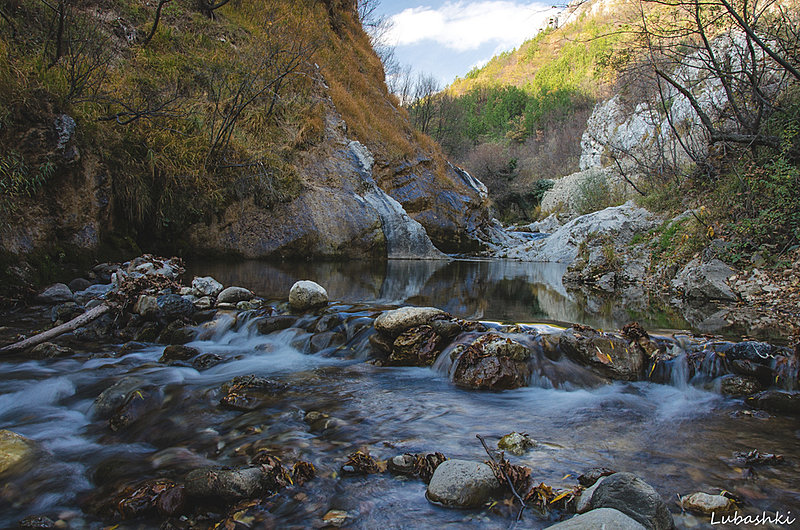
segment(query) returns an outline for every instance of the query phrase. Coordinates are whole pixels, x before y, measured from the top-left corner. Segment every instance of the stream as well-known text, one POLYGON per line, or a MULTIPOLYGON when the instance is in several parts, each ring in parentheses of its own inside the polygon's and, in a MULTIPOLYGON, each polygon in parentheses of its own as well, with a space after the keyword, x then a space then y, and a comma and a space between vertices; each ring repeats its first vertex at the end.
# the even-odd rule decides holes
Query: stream
MULTIPOLYGON (((679 514, 677 495, 727 490, 743 500, 743 513, 800 512, 800 424, 790 416, 753 412, 739 400, 714 392, 708 376, 689 379, 676 361, 664 378, 670 384, 637 383, 583 384, 580 366, 539 356, 532 360, 538 368, 529 387, 499 392, 465 391, 450 382, 446 349, 432 368, 380 367, 366 362, 373 319, 383 310, 405 304, 438 306, 459 317, 497 322, 537 324, 524 328, 530 336, 560 333, 557 323, 577 322, 607 329, 618 328, 635 318, 679 349, 684 320, 658 307, 638 312, 612 307, 590 312, 560 286, 559 266, 499 261, 393 261, 379 264, 339 264, 191 263, 185 277, 210 274, 225 285, 242 285, 278 305, 296 280, 311 279, 326 287, 333 303, 323 312, 305 314, 293 327, 264 335, 255 330, 256 313, 222 313, 199 328, 190 346, 221 359, 211 366, 159 362, 165 346, 144 342, 123 355, 118 344, 80 344, 71 357, 41 360, 15 356, 0 361, 0 427, 33 439, 41 449, 40 457, 22 473, 5 477, 0 494, 0 528, 13 527, 21 518, 35 514, 63 520, 68 528, 103 528, 108 526, 87 508, 122 484, 163 476, 179 480, 189 471, 204 465, 244 466, 262 450, 289 464, 301 459, 315 464, 318 476, 300 488, 287 490, 270 498, 272 521, 260 527, 320 528, 329 510, 345 510, 351 528, 509 527, 517 509, 502 506, 476 510, 453 510, 428 503, 423 482, 389 475, 341 476, 340 469, 351 452, 364 447, 379 461, 404 453, 443 452, 448 458, 487 459, 476 433, 492 441, 513 431, 529 433, 539 445, 511 462, 532 467, 534 479, 555 486, 573 486, 584 469, 601 466, 637 474, 665 498, 679 528, 711 528, 707 518, 679 514), (147 383, 157 403, 115 432, 96 411, 95 398, 111 385, 131 376, 147 383), (248 412, 219 407, 221 385, 235 377, 250 374, 270 378, 283 389, 248 412), (784 455, 785 463, 747 472, 733 457, 733 452, 754 450, 784 455), (327 414, 332 421, 320 423, 307 420, 309 411, 327 414), (329 341, 331 331, 341 340, 329 341)), ((557 519, 529 510, 519 528, 545 528, 557 519)), ((122 522, 118 528, 157 528, 160 520, 122 522)), ((5 325, 25 316, 12 314, 5 325)))

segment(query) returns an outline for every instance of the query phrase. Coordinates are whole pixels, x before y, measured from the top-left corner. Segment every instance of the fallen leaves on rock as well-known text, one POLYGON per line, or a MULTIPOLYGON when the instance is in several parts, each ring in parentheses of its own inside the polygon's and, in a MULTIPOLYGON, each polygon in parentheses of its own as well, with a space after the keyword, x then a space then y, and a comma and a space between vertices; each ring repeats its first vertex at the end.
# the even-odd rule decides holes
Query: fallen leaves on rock
POLYGON ((387 469, 385 463, 377 463, 367 450, 357 450, 349 455, 348 459, 342 467, 342 472, 350 474, 370 474, 381 473, 387 469))
POLYGON ((747 466, 754 465, 763 465, 784 463, 784 459, 782 455, 767 453, 762 453, 755 449, 748 452, 734 452, 734 457, 738 464, 747 466))

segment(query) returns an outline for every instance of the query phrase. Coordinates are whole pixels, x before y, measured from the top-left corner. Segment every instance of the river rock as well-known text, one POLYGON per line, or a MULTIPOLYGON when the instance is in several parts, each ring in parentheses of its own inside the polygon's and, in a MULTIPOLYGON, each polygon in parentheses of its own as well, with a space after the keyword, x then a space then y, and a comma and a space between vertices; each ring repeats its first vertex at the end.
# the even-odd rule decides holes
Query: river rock
POLYGON ((33 441, 12 431, 4 429, 0 431, 0 474, 4 473, 13 467, 23 463, 32 457, 34 453, 34 445, 33 441))
POLYGON ((488 465, 480 462, 461 460, 447 460, 439 465, 434 472, 427 489, 427 497, 430 501, 453 507, 478 507, 487 501, 499 488, 499 483, 492 470, 488 465))
POLYGON ((772 412, 776 412, 796 415, 800 415, 800 392, 790 392, 775 390, 766 390, 746 399, 747 404, 755 408, 772 412))
POLYGON ((672 287, 683 292, 685 298, 699 300, 712 300, 735 301, 737 298, 727 283, 727 279, 734 275, 735 271, 718 259, 714 259, 706 263, 702 263, 698 257, 688 263, 678 274, 672 282, 672 287))
POLYGON ((65 346, 61 346, 51 342, 45 342, 36 346, 30 350, 30 356, 37 359, 46 359, 70 356, 75 352, 70 348, 65 346))
POLYGON ((155 319, 159 314, 159 308, 157 300, 155 296, 147 295, 139 295, 133 309, 134 313, 138 314, 147 319, 155 319))
POLYGON ((394 340, 388 360, 388 364, 403 366, 429 366, 433 364, 441 350, 441 337, 434 332, 431 326, 421 325, 404 331, 394 340))
POLYGON ((722 394, 738 397, 754 394, 762 390, 758 380, 754 378, 739 375, 729 374, 718 378, 719 389, 722 394))
POLYGON ((487 334, 480 337, 465 347, 457 347, 452 353, 458 355, 452 381, 459 386, 474 389, 497 390, 518 388, 527 385, 531 372, 527 360, 530 354, 527 348, 507 338, 494 334, 487 334))
POLYGON ((194 311, 194 306, 192 301, 177 294, 164 294, 156 298, 158 308, 162 317, 169 321, 190 316, 194 311))
POLYGON ((161 407, 163 400, 163 393, 161 389, 153 385, 144 386, 127 395, 125 400, 114 412, 108 420, 108 424, 112 431, 119 431, 128 427, 142 418, 150 417, 152 413, 161 407))
POLYGON ((733 500, 721 495, 712 495, 701 492, 690 494, 681 498, 680 503, 683 508, 689 511, 697 513, 710 515, 712 512, 717 514, 726 513, 734 509, 736 505, 733 500))
POLYGON ((84 312, 84 308, 73 302, 67 302, 53 306, 51 313, 51 319, 54 323, 58 321, 65 322, 70 320, 84 312))
POLYGON ((26 517, 19 521, 18 528, 23 529, 35 528, 42 529, 56 528, 54 521, 47 517, 42 515, 32 515, 26 517))
POLYGON ((597 483, 602 478, 613 474, 617 471, 604 467, 594 467, 585 471, 580 475, 578 477, 578 481, 582 486, 587 487, 597 483))
POLYGON ((74 297, 72 292, 67 285, 59 282, 48 287, 43 291, 37 295, 36 300, 38 302, 48 304, 54 304, 63 302, 74 301, 74 297))
POLYGON ((653 530, 669 530, 674 528, 674 523, 671 515, 666 505, 657 492, 648 484, 632 473, 617 473, 604 479, 602 483, 598 486, 591 498, 591 506, 592 510, 599 508, 614 508, 634 519, 647 528, 653 530))
POLYGON ((224 469, 209 467, 194 470, 187 474, 184 481, 186 494, 191 498, 198 499, 217 499, 226 502, 252 498, 263 494, 266 490, 264 473, 261 467, 249 467, 234 469, 224 469))
POLYGON ((108 417, 127 400, 129 396, 144 386, 144 381, 138 378, 132 377, 127 377, 118 381, 103 391, 95 400, 94 405, 95 413, 101 417, 108 417))
POLYGON ((302 280, 295 283, 291 288, 289 294, 289 304, 292 309, 296 311, 302 311, 327 304, 328 302, 328 295, 326 290, 322 286, 312 281, 306 280, 302 280))
POLYGON ((199 298, 206 296, 216 298, 223 289, 223 285, 212 277, 208 276, 206 277, 196 277, 193 279, 191 288, 193 294, 199 298))
POLYGON ((200 370, 204 370, 210 368, 219 364, 224 360, 220 355, 212 353, 207 353, 201 355, 193 360, 192 365, 195 369, 200 370))
POLYGON ((93 299, 103 299, 114 289, 114 285, 109 283, 110 284, 98 284, 92 285, 80 291, 75 292, 75 301, 84 305, 93 299))
POLYGON ((213 307, 214 303, 210 296, 203 296, 193 301, 194 308, 200 311, 204 311, 209 309, 213 307))
POLYGON ((605 478, 605 476, 600 476, 592 485, 582 492, 576 503, 576 512, 580 514, 588 512, 591 508, 591 503, 592 497, 595 491, 605 478))
POLYGON ((592 530, 596 529, 615 530, 644 530, 647 528, 624 513, 618 510, 611 508, 598 508, 573 517, 550 527, 547 529, 566 530, 592 530))
POLYGON ((233 286, 223 289, 217 296, 217 304, 235 304, 241 301, 244 301, 252 299, 254 295, 251 291, 245 288, 233 286))
POLYGON ((185 344, 192 341, 195 335, 195 331, 191 326, 187 326, 180 320, 174 320, 164 328, 158 337, 158 342, 165 344, 169 344, 173 345, 180 344, 185 344))
POLYGON ((68 286, 71 291, 76 294, 79 292, 84 290, 88 288, 92 285, 90 281, 84 278, 76 278, 69 282, 68 286))
POLYGON ((269 334, 273 332, 283 330, 294 326, 297 321, 297 317, 288 315, 275 315, 273 316, 268 316, 258 319, 256 323, 256 328, 260 334, 269 334))
POLYGON ((393 310, 385 311, 375 319, 374 325, 377 331, 390 336, 395 337, 404 331, 413 327, 429 324, 433 320, 438 317, 444 317, 448 314, 441 309, 430 307, 413 307, 409 306, 393 310))
POLYGON ((182 345, 171 345, 166 347, 159 361, 160 362, 164 363, 172 361, 185 361, 191 359, 200 353, 198 349, 182 345))
POLYGON ((239 376, 224 384, 221 389, 223 396, 220 400, 221 405, 228 408, 241 411, 247 411, 254 410, 260 406, 266 400, 284 391, 286 387, 280 383, 261 377, 256 376, 252 375, 239 376))
POLYGON ((509 452, 514 455, 519 456, 523 455, 527 450, 537 446, 537 442, 526 433, 513 432, 502 437, 498 442, 498 448, 509 452))
POLYGON ((559 345, 564 354, 579 363, 587 366, 601 375, 615 379, 631 381, 639 380, 643 375, 645 363, 644 355, 638 347, 630 345, 627 341, 618 336, 600 332, 586 326, 574 326, 561 334, 559 345))

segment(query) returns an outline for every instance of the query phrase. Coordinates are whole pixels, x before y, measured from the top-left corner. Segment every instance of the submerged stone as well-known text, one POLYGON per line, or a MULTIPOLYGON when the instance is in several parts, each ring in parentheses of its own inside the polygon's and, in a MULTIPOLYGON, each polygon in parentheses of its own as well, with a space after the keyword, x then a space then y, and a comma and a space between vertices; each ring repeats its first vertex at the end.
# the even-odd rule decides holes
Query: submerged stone
POLYGON ((698 492, 682 497, 680 501, 681 506, 685 509, 696 513, 707 514, 715 513, 719 514, 729 512, 735 508, 735 503, 730 499, 721 495, 712 495, 701 492, 698 492))
POLYGON ((4 473, 14 467, 24 463, 33 457, 34 453, 34 442, 27 438, 12 431, 4 429, 0 431, 0 474, 4 473))

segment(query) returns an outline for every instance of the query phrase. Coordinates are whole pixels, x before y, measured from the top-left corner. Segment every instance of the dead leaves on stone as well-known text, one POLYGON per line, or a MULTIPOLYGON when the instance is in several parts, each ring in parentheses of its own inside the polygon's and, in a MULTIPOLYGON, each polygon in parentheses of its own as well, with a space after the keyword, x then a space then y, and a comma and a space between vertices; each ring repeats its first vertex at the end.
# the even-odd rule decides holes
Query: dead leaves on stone
POLYGON ((386 465, 384 461, 380 463, 370 456, 369 451, 365 449, 366 450, 358 450, 350 454, 342 468, 343 472, 350 474, 370 474, 381 473, 386 470, 386 465))

